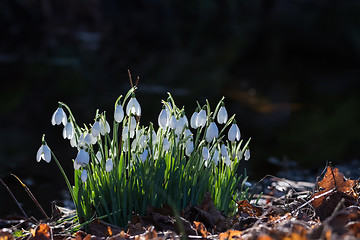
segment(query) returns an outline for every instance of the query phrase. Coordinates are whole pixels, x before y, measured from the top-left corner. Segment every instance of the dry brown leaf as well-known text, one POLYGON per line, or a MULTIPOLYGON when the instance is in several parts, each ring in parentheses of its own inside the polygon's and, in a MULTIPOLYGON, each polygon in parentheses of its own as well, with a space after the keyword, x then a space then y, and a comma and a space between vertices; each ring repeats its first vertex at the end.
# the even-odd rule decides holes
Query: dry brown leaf
POLYGON ((317 216, 319 216, 321 220, 323 220, 332 214, 334 210, 337 206, 341 199, 345 199, 344 206, 349 206, 355 203, 357 198, 357 194, 354 190, 354 187, 358 184, 358 180, 350 180, 346 179, 342 173, 340 173, 338 169, 328 166, 325 174, 322 180, 317 185, 320 191, 314 193, 311 199, 311 203, 315 209, 317 216))
POLYGON ((208 233, 206 229, 206 228, 203 223, 195 221, 194 220, 193 225, 198 234, 199 235, 200 235, 205 238, 207 237, 208 233))
POLYGON ((96 219, 89 223, 89 232, 94 235, 96 236, 103 237, 110 237, 117 234, 121 232, 122 229, 117 226, 113 225, 110 224, 103 221, 101 221, 97 219, 96 219))
POLYGON ((42 240, 50 240, 50 227, 46 224, 39 224, 35 229, 31 229, 30 231, 32 236, 31 235, 31 239, 42 240))
POLYGON ((258 217, 262 215, 262 209, 258 207, 256 207, 250 204, 247 199, 243 200, 242 200, 236 204, 238 204, 238 212, 240 212, 240 211, 252 217, 258 217))
POLYGON ((225 240, 238 239, 242 239, 241 235, 242 233, 241 231, 233 230, 229 230, 225 232, 219 234, 219 240, 225 240))
POLYGON ((10 231, 6 231, 3 229, 4 230, 0 230, 0 240, 13 240, 13 237, 10 231))
POLYGON ((256 240, 275 240, 268 235, 264 234, 263 234, 259 236, 258 236, 256 240))

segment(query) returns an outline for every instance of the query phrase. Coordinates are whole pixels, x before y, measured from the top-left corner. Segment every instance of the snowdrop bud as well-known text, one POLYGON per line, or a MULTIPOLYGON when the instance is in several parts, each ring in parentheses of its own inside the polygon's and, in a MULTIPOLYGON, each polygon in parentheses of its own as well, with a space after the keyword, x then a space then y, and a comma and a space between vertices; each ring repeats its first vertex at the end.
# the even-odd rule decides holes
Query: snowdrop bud
POLYGON ((170 119, 169 126, 171 129, 176 129, 177 124, 177 120, 175 116, 173 114, 170 119))
POLYGON ((120 100, 118 105, 117 103, 117 105, 114 112, 114 117, 115 121, 119 123, 123 120, 124 116, 124 113, 122 105, 120 104, 120 100))
POLYGON ((186 140, 185 154, 188 156, 190 156, 194 149, 194 145, 192 140, 190 138, 187 142, 186 140))
POLYGON ((216 166, 217 164, 218 166, 219 158, 219 151, 216 149, 214 152, 213 157, 212 155, 212 160, 216 166))
POLYGON ((169 118, 168 117, 167 112, 165 108, 166 108, 164 105, 158 117, 158 123, 161 128, 166 128, 168 125, 169 118))
POLYGON ((140 105, 136 99, 134 94, 129 101, 126 108, 126 113, 129 117, 130 115, 131 114, 135 114, 133 115, 141 116, 141 109, 140 105))
POLYGON ((207 117, 206 113, 204 109, 203 109, 197 114, 196 118, 195 123, 197 127, 204 127, 206 123, 207 117))
POLYGON ((221 146, 221 153, 222 157, 228 157, 228 152, 225 145, 223 143, 221 146))
POLYGON ((250 158, 250 150, 248 147, 245 151, 244 156, 246 161, 248 161, 250 158))
POLYGON ((60 125, 61 123, 65 126, 67 122, 67 117, 61 106, 59 107, 58 107, 56 111, 53 113, 51 121, 52 125, 60 125))
POLYGON ((95 122, 93 126, 92 125, 91 133, 95 138, 99 136, 101 129, 101 125, 99 121, 100 120, 96 121, 95 122))
POLYGON ((111 158, 110 158, 108 159, 107 160, 105 166, 105 168, 106 172, 110 172, 113 168, 113 162, 111 158))
POLYGON ((141 155, 140 153, 140 160, 143 162, 145 162, 146 158, 147 160, 148 155, 148 151, 146 148, 141 155))
POLYGON ((87 178, 87 171, 84 169, 83 168, 81 175, 81 180, 82 182, 86 182, 87 178))
POLYGON ((76 159, 75 157, 75 161, 78 165, 82 165, 80 166, 84 167, 89 164, 89 155, 84 149, 80 149, 78 153, 76 159))
POLYGON ((39 149, 38 149, 36 157, 37 162, 40 162, 41 158, 42 159, 48 163, 51 161, 51 151, 49 147, 44 143, 43 143, 39 149))
POLYGON ((239 141, 241 136, 240 131, 235 121, 234 121, 230 128, 228 133, 228 137, 229 141, 234 142, 235 140, 239 141))
POLYGON ((100 150, 99 152, 98 150, 95 156, 95 161, 97 164, 101 163, 102 157, 100 150))
POLYGON ((207 127, 206 136, 206 140, 207 142, 211 142, 214 138, 217 138, 219 133, 218 128, 215 123, 216 122, 211 122, 208 128, 207 127))
POLYGON ((63 130, 63 138, 65 139, 69 139, 73 138, 74 134, 74 128, 71 122, 67 122, 63 130))
POLYGON ((217 120, 219 124, 224 124, 226 123, 228 119, 228 115, 226 110, 224 106, 224 103, 220 108, 220 109, 217 115, 217 120))
POLYGON ((196 110, 192 115, 190 121, 190 126, 194 129, 198 128, 197 127, 196 122, 196 118, 198 114, 198 113, 196 110))
POLYGON ((209 154, 210 156, 209 151, 207 147, 205 147, 202 149, 202 153, 203 159, 207 161, 209 158, 209 154))
POLYGON ((166 153, 169 149, 170 147, 170 144, 167 138, 165 137, 163 140, 163 149, 166 153))

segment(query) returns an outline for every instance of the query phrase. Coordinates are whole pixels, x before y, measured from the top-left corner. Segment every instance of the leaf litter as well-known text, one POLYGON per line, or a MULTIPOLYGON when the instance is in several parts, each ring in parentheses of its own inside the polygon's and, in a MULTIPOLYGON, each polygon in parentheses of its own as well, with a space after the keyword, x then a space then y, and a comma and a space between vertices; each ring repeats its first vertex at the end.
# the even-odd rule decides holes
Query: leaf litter
MULTIPOLYGON (((4 219, 0 220, 0 240, 22 239, 39 240, 79 240, 102 239, 112 240, 141 239, 179 239, 183 237, 190 239, 219 239, 270 240, 274 239, 287 240, 332 239, 360 239, 360 214, 359 197, 360 191, 359 180, 346 179, 339 169, 327 166, 322 175, 318 177, 319 181, 314 184, 303 182, 298 182, 271 177, 267 181, 267 185, 263 189, 264 194, 259 196, 257 203, 246 200, 238 201, 238 210, 235 216, 227 217, 216 209, 210 195, 206 194, 204 199, 198 206, 188 206, 181 212, 177 212, 170 206, 164 204, 162 208, 148 207, 145 216, 133 215, 126 229, 109 224, 96 218, 88 224, 86 228, 82 228, 74 223, 75 211, 53 205, 52 218, 34 223, 24 220, 4 219)), ((263 185, 263 181, 256 184, 263 185)))

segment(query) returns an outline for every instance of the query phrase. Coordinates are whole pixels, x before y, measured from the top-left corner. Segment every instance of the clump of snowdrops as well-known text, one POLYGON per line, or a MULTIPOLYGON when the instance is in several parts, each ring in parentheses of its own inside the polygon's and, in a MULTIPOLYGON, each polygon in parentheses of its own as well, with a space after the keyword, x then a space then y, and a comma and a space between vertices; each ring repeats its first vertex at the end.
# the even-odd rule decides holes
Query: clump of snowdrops
POLYGON ((170 93, 167 100, 162 102, 163 106, 158 118, 158 127, 150 123, 148 127, 140 125, 141 107, 135 96, 136 87, 132 87, 124 97, 120 96, 115 102, 114 111, 114 118, 112 129, 107 120, 105 112, 96 111, 94 122, 90 124, 79 125, 70 109, 65 103, 59 102, 59 106, 53 115, 51 121, 53 125, 63 125, 63 138, 69 140, 71 147, 77 148, 78 152, 73 160, 74 170, 74 186, 71 185, 57 158, 48 146, 43 135, 42 144, 37 154, 37 161, 44 159, 47 163, 53 158, 63 174, 75 205, 79 222, 86 222, 95 216, 104 217, 111 223, 125 227, 132 214, 144 214, 148 206, 160 207, 165 203, 179 211, 190 204, 195 205, 203 200, 206 191, 210 193, 216 207, 226 214, 233 214, 236 208, 236 200, 244 198, 247 191, 244 185, 246 178, 241 178, 237 173, 239 162, 243 156, 246 161, 250 158, 250 152, 248 146, 250 139, 244 144, 235 120, 235 115, 229 118, 222 98, 213 112, 207 100, 204 106, 199 105, 188 121, 184 108, 179 108, 170 93))

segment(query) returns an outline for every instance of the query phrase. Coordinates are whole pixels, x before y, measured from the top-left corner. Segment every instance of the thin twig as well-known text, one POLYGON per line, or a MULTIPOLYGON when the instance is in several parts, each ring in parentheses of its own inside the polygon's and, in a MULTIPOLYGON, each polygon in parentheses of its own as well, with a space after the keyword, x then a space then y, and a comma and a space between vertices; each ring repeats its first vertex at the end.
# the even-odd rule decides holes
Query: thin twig
POLYGON ((13 199, 16 203, 19 208, 27 220, 28 219, 29 219, 27 215, 17 200, 11 191, 2 179, 0 177, 0 181, 7 190, 12 197, 13 199))
POLYGON ((13 176, 17 179, 24 188, 27 193, 36 205, 40 211, 46 219, 49 219, 48 215, 46 213, 39 203, 35 197, 29 189, 15 174, 10 174, 13 176))

